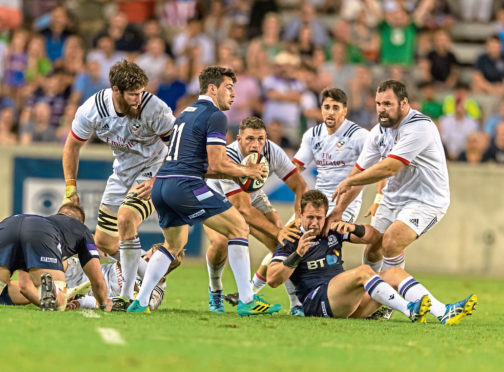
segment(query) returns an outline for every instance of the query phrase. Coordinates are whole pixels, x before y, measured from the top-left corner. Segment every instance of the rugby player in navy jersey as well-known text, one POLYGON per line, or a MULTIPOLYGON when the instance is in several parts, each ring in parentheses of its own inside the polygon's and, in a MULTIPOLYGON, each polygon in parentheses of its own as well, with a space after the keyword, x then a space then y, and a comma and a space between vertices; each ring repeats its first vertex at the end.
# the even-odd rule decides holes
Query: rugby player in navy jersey
POLYGON ((168 153, 165 162, 158 172, 152 191, 152 200, 159 216, 159 223, 165 238, 165 245, 156 251, 149 262, 143 282, 137 298, 128 308, 127 312, 149 312, 148 303, 153 288, 165 274, 170 264, 187 243, 188 235, 188 226, 199 222, 225 236, 227 240, 229 262, 237 284, 239 295, 238 314, 243 315, 271 314, 280 310, 282 306, 269 304, 259 296, 254 294, 250 285, 250 261, 248 247, 249 228, 240 212, 223 196, 209 188, 205 182, 204 177, 223 177, 230 178, 243 176, 261 180, 268 175, 268 167, 262 164, 250 164, 245 166, 234 162, 227 156, 225 136, 227 129, 227 120, 223 112, 229 109, 234 99, 234 84, 237 78, 231 69, 217 66, 204 68, 199 77, 200 93, 198 100, 183 111, 175 122, 168 147, 168 153))
POLYGON ((342 242, 347 241, 358 243, 370 243, 381 235, 371 225, 357 225, 341 221, 332 224, 326 237, 321 236, 328 208, 328 201, 326 196, 318 190, 310 190, 304 194, 301 200, 301 230, 304 234, 293 243, 286 242, 284 246, 280 245, 276 249, 267 272, 267 281, 270 286, 275 287, 290 279, 296 288, 296 292, 303 304, 305 316, 312 316, 342 318, 365 318, 372 314, 382 305, 386 305, 404 314, 413 321, 425 322, 429 311, 438 318, 442 324, 457 324, 473 312, 478 297, 474 294, 461 301, 446 305, 437 300, 426 288, 401 268, 393 268, 383 271, 378 276, 367 264, 345 271, 343 267, 342 252, 342 242))
POLYGON ((82 268, 90 280, 93 292, 100 309, 109 311, 112 306, 111 300, 107 298, 107 286, 100 268, 97 249, 90 231, 84 224, 84 213, 81 207, 73 203, 64 204, 59 210, 58 214, 46 217, 35 215, 14 215, 0 222, 0 294, 7 286, 14 271, 18 270, 19 286, 22 294, 32 303, 40 306, 42 310, 64 310, 66 302, 65 294, 66 286, 63 261, 72 256, 77 254, 82 268))

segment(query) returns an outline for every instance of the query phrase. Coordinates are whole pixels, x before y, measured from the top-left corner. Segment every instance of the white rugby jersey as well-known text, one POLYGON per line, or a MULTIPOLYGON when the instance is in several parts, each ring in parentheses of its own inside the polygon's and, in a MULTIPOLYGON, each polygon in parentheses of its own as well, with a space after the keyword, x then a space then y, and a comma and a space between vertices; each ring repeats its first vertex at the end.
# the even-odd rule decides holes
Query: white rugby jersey
MULTIPOLYGON (((101 268, 108 290, 108 297, 115 297, 120 295, 122 284, 122 277, 121 272, 116 262, 112 264, 101 264, 101 268)), ((83 270, 77 257, 71 257, 67 261, 68 265, 65 276, 68 288, 74 288, 89 280, 83 270)), ((92 296, 92 290, 88 293, 92 296)))
MULTIPOLYGON (((277 145, 270 140, 266 140, 262 155, 264 155, 268 161, 269 165, 269 174, 275 173, 278 177, 284 181, 286 181, 297 169, 291 162, 286 153, 277 145)), ((207 184, 214 190, 225 196, 229 196, 242 191, 239 185, 232 180, 207 179, 207 184)), ((226 153, 235 163, 240 164, 244 157, 241 152, 237 141, 234 141, 226 147, 226 153)), ((253 203, 257 195, 257 191, 249 194, 253 203)))
POLYGON ((112 89, 108 88, 100 91, 91 97, 78 109, 72 124, 71 134, 78 140, 86 141, 95 133, 100 140, 108 144, 112 148, 114 156, 114 171, 124 183, 128 185, 132 183, 142 169, 149 167, 156 163, 162 163, 167 152, 167 148, 160 137, 167 135, 172 128, 175 119, 170 108, 156 96, 147 92, 143 92, 138 118, 132 119, 125 116, 119 117, 114 108, 112 97, 112 89))
MULTIPOLYGON (((349 120, 345 120, 335 133, 328 135, 327 127, 325 123, 320 124, 310 129, 304 133, 300 147, 293 159, 294 162, 306 168, 314 160, 317 169, 316 188, 324 193, 330 201, 333 193, 340 182, 347 178, 362 150, 365 142, 369 134, 367 130, 349 120)), ((362 196, 362 191, 352 203, 358 203, 360 207, 362 196)), ((330 210, 335 206, 331 204, 330 210)))
POLYGON ((441 209, 445 212, 449 205, 450 201, 449 180, 446 162, 445 154, 438 129, 430 118, 415 110, 411 109, 397 129, 384 128, 379 124, 372 128, 371 132, 362 152, 357 161, 356 166, 361 170, 368 168, 379 161, 387 157, 391 157, 402 161, 406 166, 394 176, 388 178, 386 187, 383 191, 384 197, 382 202, 389 208, 399 207, 411 201, 418 201, 441 209))

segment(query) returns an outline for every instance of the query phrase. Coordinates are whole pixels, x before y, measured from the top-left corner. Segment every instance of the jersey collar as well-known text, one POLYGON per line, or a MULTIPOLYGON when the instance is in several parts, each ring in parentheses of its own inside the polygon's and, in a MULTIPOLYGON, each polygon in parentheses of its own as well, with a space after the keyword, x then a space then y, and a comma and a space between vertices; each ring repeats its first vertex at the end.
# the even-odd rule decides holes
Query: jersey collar
POLYGON ((198 100, 203 100, 211 102, 214 106, 218 108, 215 104, 211 97, 206 95, 199 95, 198 98, 198 100))

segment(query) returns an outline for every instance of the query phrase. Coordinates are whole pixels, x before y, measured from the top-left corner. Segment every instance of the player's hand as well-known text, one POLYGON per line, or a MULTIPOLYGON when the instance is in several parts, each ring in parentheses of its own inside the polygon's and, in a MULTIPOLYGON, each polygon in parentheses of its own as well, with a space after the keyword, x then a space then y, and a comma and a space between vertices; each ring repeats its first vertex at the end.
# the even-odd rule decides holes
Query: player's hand
POLYGON ((153 178, 148 180, 144 181, 136 186, 133 190, 137 193, 137 196, 139 199, 146 200, 150 199, 151 195, 152 188, 155 180, 155 178, 153 178))
POLYGON ((294 242, 295 240, 300 238, 301 234, 301 231, 298 224, 296 224, 296 220, 294 220, 282 228, 279 232, 277 236, 277 240, 283 247, 284 243, 284 239, 290 242, 294 242))
POLYGON ((346 234, 355 231, 355 225, 347 222, 341 221, 337 221, 339 222, 335 222, 331 223, 330 229, 336 231, 340 234, 346 234))
POLYGON ((326 237, 328 235, 329 231, 334 223, 341 221, 342 216, 338 213, 335 213, 335 211, 332 211, 326 218, 326 219, 324 227, 322 231, 322 236, 326 237))
POLYGON ((102 311, 109 312, 113 309, 112 308, 113 304, 112 299, 108 298, 107 299, 107 305, 105 309, 102 311))
POLYGON ((348 183, 347 179, 345 179, 338 185, 332 196, 331 202, 332 201, 337 200, 337 198, 342 197, 340 196, 347 192, 351 189, 351 187, 348 183))
POLYGON ((78 300, 73 299, 73 296, 72 299, 68 301, 66 305, 66 309, 67 311, 72 310, 76 310, 80 308, 80 304, 78 300))
POLYGON ((363 216, 366 217, 370 216, 374 217, 378 208, 380 204, 378 203, 373 203, 369 208, 365 215, 363 216))
POLYGON ((77 193, 76 193, 69 197, 65 197, 62 202, 61 205, 64 205, 69 203, 73 203, 77 205, 80 205, 80 201, 79 197, 77 193))
POLYGON ((312 246, 316 237, 317 236, 313 235, 313 230, 309 230, 303 234, 300 239, 298 243, 297 252, 301 257, 303 257, 311 246, 312 246))
POLYGON ((267 177, 269 173, 269 168, 266 164, 260 163, 259 164, 251 163, 250 159, 245 168, 246 173, 245 176, 263 182, 267 177))

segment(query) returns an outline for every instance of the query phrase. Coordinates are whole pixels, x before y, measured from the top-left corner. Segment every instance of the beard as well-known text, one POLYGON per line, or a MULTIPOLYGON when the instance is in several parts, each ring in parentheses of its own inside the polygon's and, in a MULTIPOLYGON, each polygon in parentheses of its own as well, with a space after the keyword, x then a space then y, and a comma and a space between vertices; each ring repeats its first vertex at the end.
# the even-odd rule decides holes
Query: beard
POLYGON ((385 128, 389 128, 394 126, 399 123, 400 113, 398 110, 395 117, 391 117, 390 115, 386 114, 384 114, 378 115, 379 122, 381 126, 385 128), (386 121, 381 121, 382 118, 386 118, 388 120, 386 121))
MULTIPOLYGON (((129 119, 137 118, 139 113, 139 109, 138 108, 134 108, 126 102, 121 93, 118 98, 118 104, 122 114, 126 115, 129 119)), ((140 106, 141 105, 137 106, 140 107, 140 106)))

